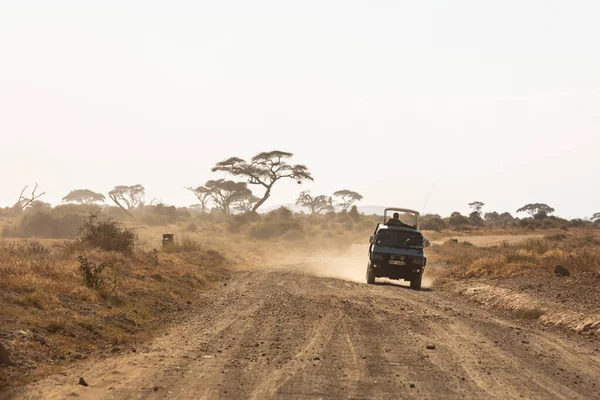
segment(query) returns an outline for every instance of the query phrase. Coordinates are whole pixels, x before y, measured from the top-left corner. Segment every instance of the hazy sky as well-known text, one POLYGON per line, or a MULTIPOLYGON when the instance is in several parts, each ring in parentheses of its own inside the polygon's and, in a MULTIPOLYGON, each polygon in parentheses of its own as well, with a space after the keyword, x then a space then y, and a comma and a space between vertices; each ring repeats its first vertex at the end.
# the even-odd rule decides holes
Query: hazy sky
POLYGON ((295 160, 310 167, 316 182, 302 186, 292 183, 278 185, 267 205, 290 202, 306 187, 319 194, 346 188, 361 192, 365 198, 362 204, 395 205, 422 209, 427 194, 436 181, 426 211, 444 214, 468 211, 467 203, 477 199, 486 203, 485 209, 512 212, 527 202, 547 202, 563 217, 586 217, 600 210, 600 23, 600 2, 594 0, 350 1, 52 1, 0 0, 0 205, 13 205, 23 185, 38 182, 47 193, 43 200, 56 203, 72 189, 86 188, 105 193, 116 185, 144 184, 149 197, 177 205, 195 204, 195 198, 183 188, 220 176, 209 171, 216 162, 233 155, 247 158, 262 150, 279 149, 295 153, 295 160))

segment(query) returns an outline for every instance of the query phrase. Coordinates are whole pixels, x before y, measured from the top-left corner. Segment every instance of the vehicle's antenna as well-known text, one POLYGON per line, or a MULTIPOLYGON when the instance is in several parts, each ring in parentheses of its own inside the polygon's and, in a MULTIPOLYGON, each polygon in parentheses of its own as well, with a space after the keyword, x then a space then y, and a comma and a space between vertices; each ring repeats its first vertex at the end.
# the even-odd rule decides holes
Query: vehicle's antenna
POLYGON ((426 198, 422 211, 421 215, 424 215, 424 212, 429 198, 436 184, 436 182, 435 180, 426 198))

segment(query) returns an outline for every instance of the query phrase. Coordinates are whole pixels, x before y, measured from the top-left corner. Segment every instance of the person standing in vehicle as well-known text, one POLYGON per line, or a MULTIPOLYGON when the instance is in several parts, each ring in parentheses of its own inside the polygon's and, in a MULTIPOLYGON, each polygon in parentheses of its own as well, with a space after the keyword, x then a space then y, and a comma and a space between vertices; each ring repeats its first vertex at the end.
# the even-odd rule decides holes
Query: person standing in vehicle
POLYGON ((393 215, 392 219, 390 219, 388 220, 387 225, 398 226, 412 228, 411 226, 406 224, 401 221, 399 217, 399 213, 395 212, 393 215))
POLYGON ((401 225, 402 223, 399 218, 399 213, 395 212, 392 218, 388 220, 387 225, 401 225))

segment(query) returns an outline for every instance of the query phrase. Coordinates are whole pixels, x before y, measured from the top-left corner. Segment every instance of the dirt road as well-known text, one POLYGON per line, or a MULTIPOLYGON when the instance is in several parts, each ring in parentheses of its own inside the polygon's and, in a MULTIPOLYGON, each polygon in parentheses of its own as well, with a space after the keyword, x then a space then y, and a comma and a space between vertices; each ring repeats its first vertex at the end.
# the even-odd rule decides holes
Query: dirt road
POLYGON ((582 337, 521 324, 490 313, 435 290, 416 291, 391 283, 373 285, 317 276, 299 271, 267 269, 234 274, 225 286, 201 294, 186 322, 163 333, 150 345, 135 352, 100 361, 83 363, 64 373, 31 385, 14 394, 14 398, 66 398, 79 395, 85 398, 111 399, 288 398, 353 398, 357 399, 392 398, 540 398, 598 398, 600 391, 600 355, 597 342, 591 342, 582 337), (90 386, 84 387, 77 384, 81 375, 90 386))

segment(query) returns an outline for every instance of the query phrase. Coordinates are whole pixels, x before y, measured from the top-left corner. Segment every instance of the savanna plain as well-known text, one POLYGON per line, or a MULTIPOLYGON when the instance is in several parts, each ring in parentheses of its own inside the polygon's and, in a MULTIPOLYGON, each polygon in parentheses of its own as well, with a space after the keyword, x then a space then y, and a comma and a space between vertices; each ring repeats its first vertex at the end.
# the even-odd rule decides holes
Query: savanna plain
POLYGON ((301 213, 282 207, 263 214, 248 211, 228 214, 159 205, 143 205, 125 214, 119 207, 68 204, 54 207, 33 205, 16 213, 5 209, 0 221, 0 398, 28 399, 81 397, 98 399, 201 398, 474 398, 585 399, 600 398, 600 224, 587 221, 570 221, 544 215, 524 219, 500 220, 498 216, 424 216, 420 226, 432 245, 426 248, 427 266, 421 290, 411 290, 406 282, 380 279, 372 286, 365 283, 369 237, 382 216, 360 214, 355 207, 344 211, 301 213), (165 233, 174 234, 174 241, 161 242, 165 233))

